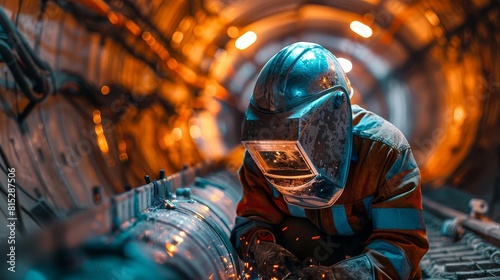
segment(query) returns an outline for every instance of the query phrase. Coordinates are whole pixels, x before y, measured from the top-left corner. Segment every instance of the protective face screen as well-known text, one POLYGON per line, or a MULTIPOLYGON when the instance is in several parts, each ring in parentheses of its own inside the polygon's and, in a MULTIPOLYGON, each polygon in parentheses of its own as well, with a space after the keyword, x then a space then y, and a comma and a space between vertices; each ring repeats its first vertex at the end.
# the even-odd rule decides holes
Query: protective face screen
POLYGON ((317 173, 306 155, 301 148, 299 142, 289 141, 271 141, 261 142, 254 141, 244 143, 247 149, 259 168, 272 184, 282 187, 297 187, 303 185, 312 180, 316 177, 317 173))

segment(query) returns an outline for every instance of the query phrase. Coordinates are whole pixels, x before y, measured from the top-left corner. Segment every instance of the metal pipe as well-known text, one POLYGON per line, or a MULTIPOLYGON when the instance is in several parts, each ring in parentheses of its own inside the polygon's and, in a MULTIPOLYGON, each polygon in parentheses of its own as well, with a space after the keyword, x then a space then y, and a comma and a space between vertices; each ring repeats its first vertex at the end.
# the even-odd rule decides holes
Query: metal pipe
POLYGON ((469 215, 442 205, 430 199, 423 197, 422 201, 423 207, 426 210, 431 211, 434 215, 443 217, 444 218, 455 218, 461 220, 463 227, 475 233, 487 241, 496 246, 500 248, 500 224, 493 221, 485 221, 469 217, 469 215))

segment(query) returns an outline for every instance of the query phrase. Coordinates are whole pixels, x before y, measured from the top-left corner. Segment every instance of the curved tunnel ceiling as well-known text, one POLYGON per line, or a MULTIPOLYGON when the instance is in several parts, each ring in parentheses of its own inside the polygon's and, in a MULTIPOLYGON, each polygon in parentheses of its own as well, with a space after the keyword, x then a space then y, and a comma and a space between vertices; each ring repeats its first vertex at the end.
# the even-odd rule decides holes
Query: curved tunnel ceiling
MULTIPOLYGON (((463 177, 463 171, 477 165, 475 151, 478 142, 487 142, 482 146, 495 152, 498 138, 482 135, 483 119, 498 119, 497 98, 490 95, 498 86, 498 66, 488 61, 498 61, 498 3, 487 1, 463 1, 461 6, 453 2, 409 1, 321 1, 305 1, 301 2, 275 1, 266 4, 255 1, 236 4, 235 2, 221 13, 240 29, 240 34, 252 29, 257 35, 257 42, 243 52, 234 47, 234 40, 230 40, 223 46, 227 53, 222 61, 216 61, 212 75, 235 94, 240 96, 240 108, 245 108, 251 94, 256 75, 266 61, 282 47, 296 41, 309 41, 321 44, 328 48, 338 57, 344 57, 353 62, 353 70, 348 74, 356 91, 353 102, 364 106, 386 118, 399 127, 411 142, 422 171, 424 182, 436 185, 450 182, 454 176, 463 177), (350 30, 349 25, 354 20, 364 22, 374 30, 374 35, 367 39, 361 37, 350 30), (490 104, 494 108, 484 108, 482 102, 490 104)), ((491 161, 495 162, 494 152, 491 161)))
POLYGON ((411 1, 383 0, 351 1, 214 1, 79 0, 68 1, 0 0, 8 17, 26 39, 35 53, 50 65, 55 77, 55 88, 20 122, 19 117, 30 101, 15 85, 15 79, 3 64, 1 142, 5 157, 13 165, 25 170, 18 180, 30 197, 44 197, 57 209, 67 214, 92 204, 92 191, 100 186, 106 196, 143 184, 144 174, 155 174, 161 169, 173 173, 189 165, 223 156, 239 143, 241 123, 257 74, 268 59, 284 46, 297 41, 309 41, 322 44, 337 56, 350 60, 354 66, 348 75, 355 89, 353 101, 393 122, 409 139, 426 185, 435 187, 448 184, 474 192, 491 192, 498 172, 499 134, 495 132, 499 124, 500 101, 498 94, 499 79, 499 1, 411 1), (249 47, 241 51, 235 47, 235 40, 247 31, 254 31, 258 39, 249 47), (374 31, 370 38, 361 38, 349 28, 353 19, 365 23, 374 31), (486 186, 480 191, 474 188, 478 183, 486 186))

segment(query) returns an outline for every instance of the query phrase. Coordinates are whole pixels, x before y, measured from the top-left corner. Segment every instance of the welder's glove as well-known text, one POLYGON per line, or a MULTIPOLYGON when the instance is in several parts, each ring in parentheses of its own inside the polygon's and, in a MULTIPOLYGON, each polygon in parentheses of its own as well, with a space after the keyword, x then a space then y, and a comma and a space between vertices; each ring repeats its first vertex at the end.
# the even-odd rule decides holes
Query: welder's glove
POLYGON ((331 266, 311 266, 303 268, 300 272, 301 276, 300 279, 307 280, 336 280, 340 279, 345 280, 351 279, 353 280, 364 279, 368 280, 375 279, 374 272, 374 268, 372 263, 367 256, 363 254, 337 263, 331 266))
POLYGON ((289 277, 300 271, 300 262, 297 257, 281 246, 274 243, 264 241, 260 241, 253 246, 253 255, 260 275, 269 277, 270 278, 276 277, 278 279, 293 278, 295 277, 289 277))
POLYGON ((299 278, 302 280, 330 280, 341 279, 339 278, 335 278, 333 274, 332 267, 328 266, 309 266, 304 268, 303 268, 300 273, 301 277, 299 278))

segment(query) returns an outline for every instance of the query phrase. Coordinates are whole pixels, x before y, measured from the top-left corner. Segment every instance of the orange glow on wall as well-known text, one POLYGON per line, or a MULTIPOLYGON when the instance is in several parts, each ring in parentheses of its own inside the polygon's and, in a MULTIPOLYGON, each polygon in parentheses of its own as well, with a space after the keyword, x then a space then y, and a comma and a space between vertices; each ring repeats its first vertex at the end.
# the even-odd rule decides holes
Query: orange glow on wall
POLYGON ((177 31, 173 34, 172 38, 172 42, 177 43, 177 44, 181 42, 184 36, 185 35, 181 32, 177 31))
POLYGON ((196 125, 192 125, 190 128, 190 136, 194 139, 201 137, 201 131, 200 127, 196 125))
POLYGON ((146 31, 145 30, 142 34, 142 38, 144 41, 148 41, 152 36, 150 32, 146 31))
POLYGON ((110 22, 111 23, 115 25, 118 24, 119 20, 119 19, 118 15, 114 12, 110 11, 107 15, 108 19, 110 22))
POLYGON ((99 110, 94 110, 93 113, 93 120, 94 124, 100 124, 101 122, 101 114, 99 110))
POLYGON ((97 124, 95 127, 95 131, 97 139, 97 142, 100 149, 103 154, 107 154, 109 152, 109 148, 104 132, 103 128, 101 124, 97 124))
POLYGON ((239 30, 238 28, 234 26, 230 26, 227 30, 227 35, 231 38, 236 38, 239 34, 239 30))
POLYGON ((171 135, 172 135, 172 139, 175 141, 180 141, 182 139, 183 135, 182 129, 178 127, 177 127, 173 129, 171 135))
POLYGON ((126 149, 127 149, 127 145, 125 141, 126 140, 121 139, 118 143, 119 155, 119 160, 123 162, 128 160, 128 155, 126 149))
POLYGON ((438 185, 443 184, 445 179, 452 174, 460 164, 467 156, 471 147, 474 143, 481 115, 480 106, 485 100, 482 96, 485 89, 477 87, 480 76, 476 75, 480 71, 479 64, 470 56, 464 56, 463 62, 459 63, 451 63, 443 68, 444 77, 448 86, 445 97, 445 104, 444 108, 450 108, 444 114, 443 122, 434 129, 432 134, 428 138, 419 141, 419 153, 424 156, 420 164, 423 182, 438 185), (472 78, 473 82, 469 82, 472 78))
POLYGON ((139 36, 141 33, 141 29, 135 22, 131 20, 127 20, 125 23, 125 27, 133 34, 136 36, 139 36))
POLYGON ((167 66, 171 69, 176 69, 178 65, 178 63, 176 59, 172 58, 171 58, 167 60, 167 66))

